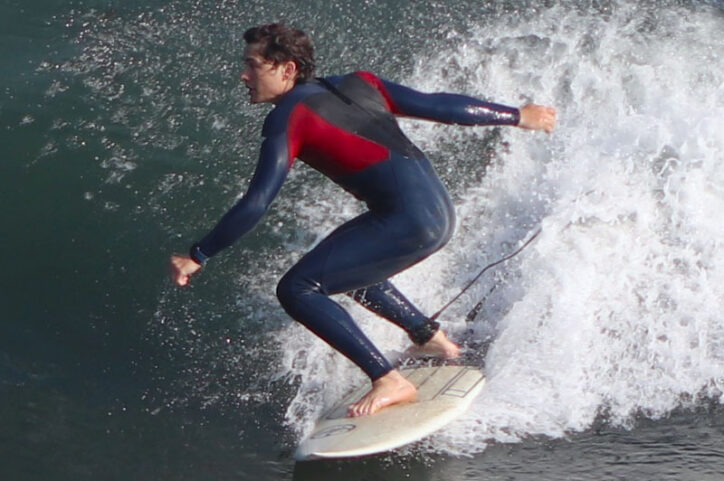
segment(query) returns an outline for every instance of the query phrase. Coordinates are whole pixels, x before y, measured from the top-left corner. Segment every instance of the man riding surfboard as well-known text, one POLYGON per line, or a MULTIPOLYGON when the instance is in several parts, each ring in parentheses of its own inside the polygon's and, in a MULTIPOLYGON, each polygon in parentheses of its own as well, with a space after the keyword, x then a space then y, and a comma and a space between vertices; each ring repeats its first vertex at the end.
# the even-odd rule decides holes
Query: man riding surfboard
POLYGON ((368 211, 338 227, 291 268, 278 283, 277 296, 286 312, 360 367, 370 377, 373 389, 349 407, 349 416, 369 415, 388 405, 414 400, 417 389, 391 366, 342 306, 329 297, 334 294, 347 293, 367 308, 404 329, 421 351, 451 359, 459 355, 459 347, 445 336, 439 325, 420 312, 388 279, 429 256, 447 243, 454 230, 454 208, 447 192, 424 154, 401 132, 395 116, 403 116, 461 125, 506 125, 551 133, 556 124, 554 108, 530 104, 518 109, 452 93, 425 94, 362 71, 315 80, 313 47, 307 34, 279 23, 253 27, 245 32, 244 70, 240 77, 247 87, 251 103, 269 103, 275 106, 265 119, 259 161, 246 193, 204 238, 192 245, 189 254, 171 257, 172 277, 178 286, 186 286, 191 278, 212 257, 252 229, 268 209, 297 158, 316 169, 367 205, 368 211))

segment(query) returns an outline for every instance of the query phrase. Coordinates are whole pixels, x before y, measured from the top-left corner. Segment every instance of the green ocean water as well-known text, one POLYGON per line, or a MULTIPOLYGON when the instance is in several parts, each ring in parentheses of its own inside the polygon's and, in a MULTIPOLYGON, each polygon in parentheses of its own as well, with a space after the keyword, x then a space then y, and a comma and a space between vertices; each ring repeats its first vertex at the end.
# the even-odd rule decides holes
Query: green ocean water
MULTIPOLYGON (((526 391, 543 402, 506 419, 479 412, 469 425, 399 452, 361 460, 294 464, 290 453, 313 418, 315 394, 342 388, 326 379, 313 360, 333 371, 336 362, 309 337, 292 353, 289 322, 273 298, 275 279, 319 237, 360 208, 309 169, 297 168, 262 224, 185 290, 174 289, 166 275, 169 254, 183 251, 209 229, 241 192, 254 167, 265 107, 249 106, 240 80, 242 35, 247 26, 282 19, 313 34, 321 75, 363 69, 425 89, 464 91, 478 95, 479 64, 485 64, 505 82, 486 84, 495 100, 517 104, 536 98, 556 104, 562 112, 561 136, 539 149, 542 165, 563 154, 563 140, 584 147, 597 139, 564 118, 578 116, 577 99, 597 98, 596 86, 619 76, 628 104, 596 101, 586 111, 592 116, 620 109, 622 125, 635 113, 649 122, 659 117, 676 132, 693 132, 680 142, 675 135, 656 137, 650 128, 631 123, 642 160, 653 150, 654 164, 691 165, 690 179, 701 166, 721 160, 722 64, 722 2, 628 2, 398 1, 269 2, 261 1, 1 1, 0 6, 0 185, 4 262, 0 288, 0 480, 413 479, 586 479, 716 480, 724 475, 719 332, 716 327, 722 296, 715 259, 718 220, 706 215, 724 199, 715 177, 710 191, 675 190, 672 203, 657 188, 631 181, 631 191, 655 193, 660 211, 674 211, 692 196, 703 221, 690 228, 673 221, 662 229, 671 253, 683 265, 680 247, 700 255, 689 270, 681 267, 687 294, 679 294, 672 273, 651 269, 654 281, 673 285, 646 325, 620 329, 620 337, 637 339, 677 306, 710 305, 699 317, 712 323, 684 328, 679 335, 700 338, 706 353, 672 349, 668 357, 680 372, 699 365, 704 373, 675 378, 657 356, 642 375, 633 361, 617 359, 613 346, 604 356, 629 383, 651 387, 618 399, 606 397, 583 414, 574 413, 553 426, 541 414, 563 403, 544 392, 526 391), (672 98, 660 93, 658 72, 671 74, 660 82, 687 86, 693 112, 650 109, 672 98), (663 60, 637 53, 659 39, 680 52, 663 60)), ((473 226, 470 217, 487 217, 489 209, 477 205, 475 186, 497 173, 500 190, 511 188, 517 176, 501 167, 520 140, 496 129, 463 134, 454 129, 404 124, 433 160, 461 210, 460 235, 489 240, 492 259, 508 251, 528 230, 473 226)), ((505 325, 506 315, 538 292, 524 287, 525 275, 518 272, 481 287, 476 301, 488 294, 487 316, 505 325)), ((484 322, 462 327, 450 321, 453 333, 472 333, 475 357, 494 371, 507 344, 504 330, 484 322)), ((529 205, 523 195, 500 203, 516 226, 539 223, 554 231, 560 224, 555 200, 529 205)), ((484 254, 469 259, 469 244, 453 244, 447 271, 460 272, 492 260, 484 254)), ((526 189, 554 199, 567 185, 541 183, 526 189)), ((402 283, 431 290, 425 270, 402 283)), ((643 212, 611 222, 621 229, 646 217, 643 212)), ((551 351, 531 342, 526 349, 542 359, 551 351)), ((605 178, 609 171, 592 166, 589 177, 605 178)), ((587 384, 571 397, 582 400, 591 389, 587 384)), ((562 366, 540 367, 554 379, 562 366)), ((432 295, 429 303, 440 306, 447 297, 432 295)), ((605 141, 594 147, 607 152, 605 141)))

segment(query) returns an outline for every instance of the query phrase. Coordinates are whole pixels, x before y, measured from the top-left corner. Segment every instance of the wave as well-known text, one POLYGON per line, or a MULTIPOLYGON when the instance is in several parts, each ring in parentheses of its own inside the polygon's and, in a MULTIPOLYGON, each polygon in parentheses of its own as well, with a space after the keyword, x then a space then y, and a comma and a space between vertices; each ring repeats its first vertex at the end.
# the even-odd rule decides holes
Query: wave
MULTIPOLYGON (((427 442, 423 449, 472 455, 491 441, 509 442, 539 435, 558 437, 588 428, 599 418, 619 426, 631 426, 639 414, 658 419, 678 407, 693 406, 703 397, 720 401, 724 384, 724 326, 721 322, 724 262, 719 254, 724 228, 716 215, 724 209, 724 177, 719 166, 724 145, 724 71, 717 41, 724 19, 716 6, 647 6, 610 3, 605 11, 559 5, 526 15, 503 14, 465 29, 451 29, 438 51, 417 56, 414 72, 404 82, 421 89, 462 91, 505 103, 522 104, 531 101, 559 107, 559 129, 551 136, 512 129, 501 130, 489 166, 480 157, 485 130, 407 122, 406 128, 416 142, 437 159, 443 173, 468 169, 457 164, 478 163, 486 176, 458 193, 458 228, 453 241, 442 252, 396 278, 396 283, 429 313, 437 309, 483 266, 511 252, 540 226, 542 234, 530 247, 479 284, 446 314, 443 326, 472 350, 479 350, 489 383, 466 416, 427 442), (464 321, 469 307, 484 298, 484 309, 473 322, 464 321)), ((285 357, 279 374, 300 383, 286 419, 300 434, 308 431, 317 415, 362 375, 302 328, 292 324, 277 335, 285 357)), ((395 328, 348 304, 369 336, 392 358, 409 343, 395 328)))

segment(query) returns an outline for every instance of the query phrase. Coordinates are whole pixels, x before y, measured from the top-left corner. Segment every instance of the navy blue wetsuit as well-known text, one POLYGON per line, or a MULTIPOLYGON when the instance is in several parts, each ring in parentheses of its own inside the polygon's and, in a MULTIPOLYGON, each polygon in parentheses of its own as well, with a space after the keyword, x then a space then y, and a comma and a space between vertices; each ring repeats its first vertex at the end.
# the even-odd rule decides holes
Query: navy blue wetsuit
POLYGON ((416 344, 425 344, 440 327, 421 313, 389 282, 389 278, 432 254, 448 241, 454 229, 454 209, 447 193, 425 156, 400 130, 395 115, 466 125, 518 125, 519 109, 490 103, 465 96, 445 93, 425 94, 381 79, 368 72, 355 73, 300 83, 285 95, 265 120, 260 158, 247 192, 223 217, 214 229, 191 249, 191 257, 202 264, 251 229, 261 218, 279 191, 296 157, 321 172, 366 204, 369 210, 339 227, 317 245, 283 276, 277 288, 277 295, 286 312, 354 362, 374 380, 391 371, 391 365, 362 332, 347 312, 328 296, 339 293, 348 293, 361 304, 403 328, 416 344))

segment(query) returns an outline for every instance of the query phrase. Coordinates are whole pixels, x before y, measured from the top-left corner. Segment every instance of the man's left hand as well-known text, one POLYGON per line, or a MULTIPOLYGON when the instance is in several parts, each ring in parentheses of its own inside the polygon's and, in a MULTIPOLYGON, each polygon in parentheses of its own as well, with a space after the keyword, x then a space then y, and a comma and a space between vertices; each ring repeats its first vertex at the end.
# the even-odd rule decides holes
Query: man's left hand
POLYGON ((557 115, 556 108, 533 104, 527 104, 519 109, 520 113, 520 121, 518 126, 525 129, 534 130, 543 130, 547 133, 551 133, 554 129, 556 125, 557 115))

